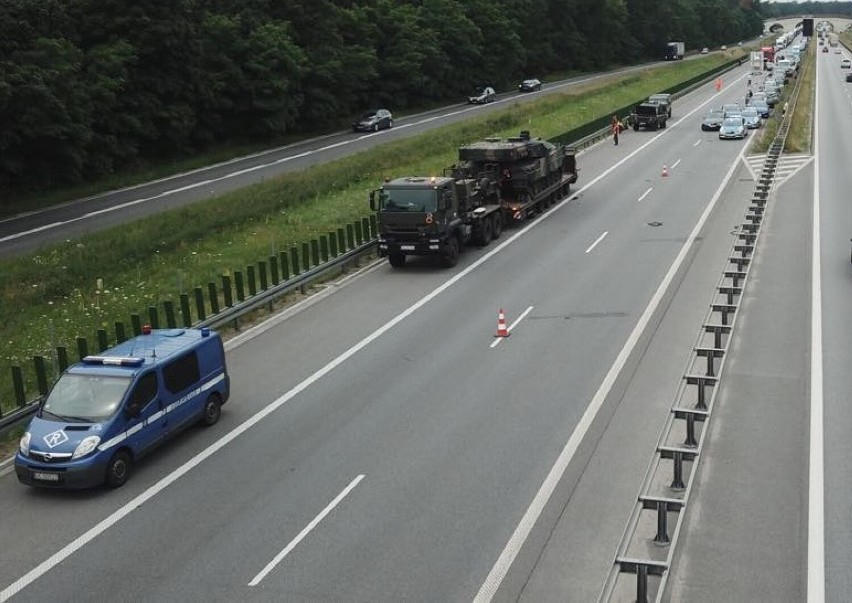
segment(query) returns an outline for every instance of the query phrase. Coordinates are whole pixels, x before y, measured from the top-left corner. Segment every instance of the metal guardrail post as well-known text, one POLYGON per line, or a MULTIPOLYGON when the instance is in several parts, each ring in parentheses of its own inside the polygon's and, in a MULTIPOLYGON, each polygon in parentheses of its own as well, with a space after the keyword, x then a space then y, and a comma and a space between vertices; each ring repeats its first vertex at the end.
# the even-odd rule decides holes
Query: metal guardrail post
POLYGON ((98 351, 103 352, 109 348, 108 337, 107 333, 105 329, 97 329, 98 351))
POLYGON ((302 271, 306 272, 311 269, 311 245, 306 240, 302 245, 302 271))
POLYGON ((249 265, 246 267, 247 279, 248 283, 249 297, 253 297, 257 295, 257 287, 255 269, 254 265, 249 265))
POLYGON ((58 369, 60 373, 65 371, 69 365, 68 352, 66 346, 60 346, 56 348, 58 369))
POLYGON ((323 234, 324 235, 320 235, 319 244, 320 249, 319 250, 321 263, 327 263, 329 259, 329 248, 328 239, 327 235, 323 234))
POLYGON ((245 291, 244 286, 243 275, 241 271, 234 271, 234 280, 236 292, 236 298, 238 303, 245 301, 245 291))
POLYGON ((127 340, 127 337, 124 323, 121 321, 117 321, 114 323, 115 329, 116 343, 121 343, 127 340))
POLYGON ((88 355, 88 343, 87 339, 79 336, 76 340, 77 345, 78 357, 81 360, 88 355))
POLYGON ((215 316, 220 313, 220 308, 218 294, 215 282, 210 281, 208 284, 208 294, 210 301, 211 310, 211 314, 215 316))
POLYGON ((287 252, 282 251, 279 255, 280 262, 281 276, 281 280, 285 281, 289 280, 290 276, 289 260, 287 252))
POLYGON ((299 254, 299 250, 297 246, 293 246, 290 250, 290 267, 293 275, 296 276, 300 274, 301 270, 301 264, 299 254))
POLYGON ((194 293, 195 303, 197 315, 199 320, 206 320, 206 312, 202 287, 199 286, 194 288, 194 293))
POLYGON ((189 296, 186 294, 180 294, 180 305, 183 322, 183 326, 186 328, 190 328, 192 325, 192 318, 190 309, 189 296))
POLYGON ((174 308, 174 303, 170 300, 168 300, 163 302, 164 309, 166 317, 166 322, 167 328, 171 329, 175 329, 177 325, 176 320, 174 308))
POLYGON ((47 395, 49 387, 47 380, 46 364, 43 356, 34 356, 33 359, 36 375, 37 384, 40 395, 47 395))
POLYGON ((335 258, 338 254, 337 239, 337 233, 332 231, 327 234, 327 238, 329 247, 329 253, 331 258, 335 258))
POLYGON ((222 275, 221 279, 222 283, 223 293, 223 300, 226 307, 229 308, 233 307, 233 293, 230 276, 226 275, 222 275))
POLYGON ((354 228, 351 223, 346 225, 347 250, 355 249, 355 237, 354 228))
POLYGON ((320 265, 320 256, 319 241, 315 238, 310 240, 311 260, 311 266, 316 266, 320 265))
POLYGON ((347 252, 346 239, 346 235, 345 231, 341 226, 337 230, 338 246, 341 254, 347 252))
POLYGON ((26 403, 24 383, 22 369, 20 366, 12 366, 12 372, 13 388, 17 407, 23 407, 26 403))
POLYGON ((160 327, 159 312, 157 306, 149 306, 148 311, 149 324, 152 329, 159 329, 160 327))
POLYGON ((274 255, 270 255, 268 260, 269 264, 271 281, 273 286, 277 286, 280 282, 278 266, 278 257, 274 255))
POLYGON ((142 332, 141 318, 139 314, 131 314, 131 326, 134 336, 139 336, 142 332))

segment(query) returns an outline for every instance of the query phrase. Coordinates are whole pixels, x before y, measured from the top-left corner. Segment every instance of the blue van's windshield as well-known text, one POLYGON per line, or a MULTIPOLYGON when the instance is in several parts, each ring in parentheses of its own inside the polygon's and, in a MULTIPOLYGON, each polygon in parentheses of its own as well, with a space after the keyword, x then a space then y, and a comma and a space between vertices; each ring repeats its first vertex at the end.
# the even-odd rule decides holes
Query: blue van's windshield
POLYGON ((131 382, 131 377, 94 375, 85 375, 66 373, 57 381, 42 407, 43 418, 72 422, 101 422, 111 417, 117 410, 131 382))

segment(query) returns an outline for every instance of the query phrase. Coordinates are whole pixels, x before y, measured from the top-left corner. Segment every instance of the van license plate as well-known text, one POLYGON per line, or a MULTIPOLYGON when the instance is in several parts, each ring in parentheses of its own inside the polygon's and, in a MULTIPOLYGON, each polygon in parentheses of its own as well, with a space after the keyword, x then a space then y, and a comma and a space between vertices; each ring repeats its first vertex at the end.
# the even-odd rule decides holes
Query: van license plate
POLYGON ((58 482, 59 480, 59 475, 56 473, 33 472, 33 478, 36 480, 58 482))
POLYGON ((400 249, 404 251, 413 251, 415 247, 414 245, 400 245, 400 249))

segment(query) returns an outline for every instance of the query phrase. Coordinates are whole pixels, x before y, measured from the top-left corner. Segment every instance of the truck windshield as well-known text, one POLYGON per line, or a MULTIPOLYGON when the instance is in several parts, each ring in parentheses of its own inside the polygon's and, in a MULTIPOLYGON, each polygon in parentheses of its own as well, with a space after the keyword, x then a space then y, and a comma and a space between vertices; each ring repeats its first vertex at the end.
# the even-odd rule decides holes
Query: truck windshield
POLYGON ((130 378, 118 376, 86 375, 66 373, 57 381, 41 409, 59 419, 71 422, 101 422, 112 416, 118 408, 130 384, 130 378))
POLYGON ((427 189, 386 189, 384 191, 384 210, 390 212, 403 212, 428 213, 437 211, 437 190, 431 188, 427 189))
POLYGON ((653 116, 657 115, 657 109, 655 105, 640 105, 636 107, 636 113, 639 115, 653 116))

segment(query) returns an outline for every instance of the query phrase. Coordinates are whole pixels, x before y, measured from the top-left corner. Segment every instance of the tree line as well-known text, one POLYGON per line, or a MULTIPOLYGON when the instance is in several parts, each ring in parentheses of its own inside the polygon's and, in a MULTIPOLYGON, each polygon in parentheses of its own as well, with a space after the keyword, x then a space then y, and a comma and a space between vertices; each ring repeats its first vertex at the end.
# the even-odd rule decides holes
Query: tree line
POLYGON ((281 140, 285 135, 324 132, 343 126, 364 109, 383 105, 394 111, 412 110, 463 98, 476 85, 490 84, 499 90, 515 87, 520 78, 598 69, 660 57, 666 40, 685 40, 688 48, 713 46, 759 35, 764 17, 756 0, 343 0, 0 0, 0 193, 0 203, 12 193, 92 181, 115 172, 197 152, 218 145, 281 140))

